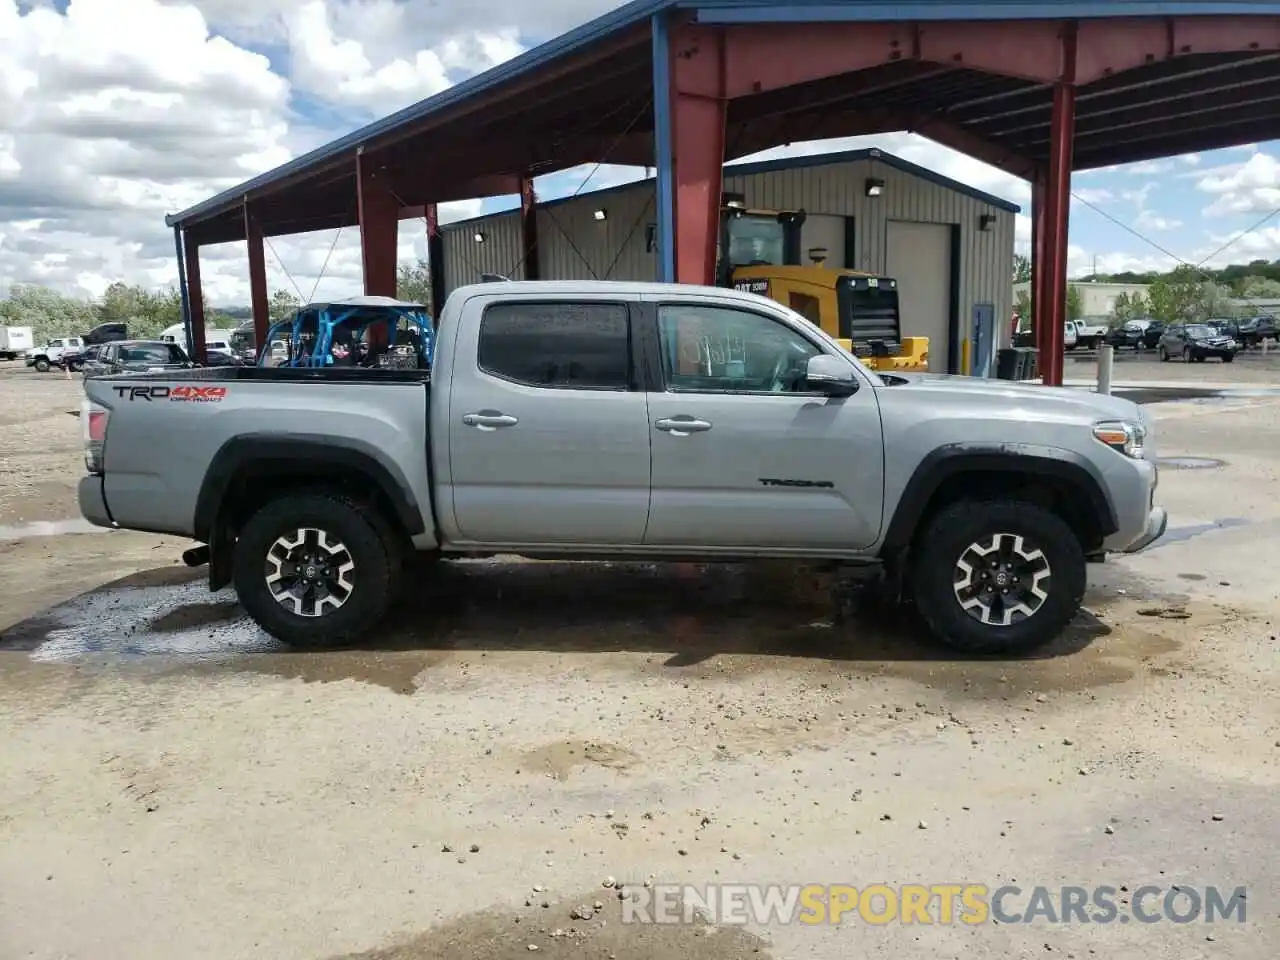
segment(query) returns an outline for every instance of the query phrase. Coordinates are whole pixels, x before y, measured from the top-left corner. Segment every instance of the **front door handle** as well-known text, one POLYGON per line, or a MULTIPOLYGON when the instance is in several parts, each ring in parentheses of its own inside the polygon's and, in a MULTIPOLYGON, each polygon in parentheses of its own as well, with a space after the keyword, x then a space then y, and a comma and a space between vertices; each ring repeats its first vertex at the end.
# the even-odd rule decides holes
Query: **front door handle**
POLYGON ((514 416, 497 413, 469 413, 464 415, 462 419, 464 424, 485 431, 491 431, 503 427, 512 426, 518 423, 518 419, 514 416))
POLYGON ((658 419, 655 423, 655 427, 674 436, 686 436, 692 433, 709 431, 713 426, 709 421, 684 417, 658 419))

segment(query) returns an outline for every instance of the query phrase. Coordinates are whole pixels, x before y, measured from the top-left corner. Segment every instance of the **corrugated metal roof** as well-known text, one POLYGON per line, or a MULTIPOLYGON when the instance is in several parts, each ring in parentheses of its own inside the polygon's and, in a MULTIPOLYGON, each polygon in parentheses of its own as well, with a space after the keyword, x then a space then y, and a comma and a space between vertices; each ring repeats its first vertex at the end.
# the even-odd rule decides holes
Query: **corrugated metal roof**
POLYGON ((904 4, 895 0, 812 0, 803 4, 786 4, 779 0, 633 0, 619 8, 489 70, 245 182, 166 219, 168 226, 183 225, 222 212, 240 203, 244 196, 326 165, 364 144, 453 106, 648 20, 655 14, 674 9, 715 11, 754 10, 759 17, 772 7, 777 15, 820 21, 838 8, 840 20, 927 20, 954 19, 1087 18, 1254 13, 1273 13, 1280 10, 1277 0, 1039 0, 1038 4, 1021 0, 987 0, 957 4, 948 0, 916 0, 904 4))

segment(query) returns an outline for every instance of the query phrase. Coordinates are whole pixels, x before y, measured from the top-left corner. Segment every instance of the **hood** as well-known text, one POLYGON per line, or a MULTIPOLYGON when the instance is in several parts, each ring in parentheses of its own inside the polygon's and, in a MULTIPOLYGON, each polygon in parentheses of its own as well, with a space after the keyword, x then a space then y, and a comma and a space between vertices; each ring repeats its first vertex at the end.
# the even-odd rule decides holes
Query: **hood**
POLYGON ((1143 420, 1141 408, 1131 401, 1082 389, 1059 387, 1048 387, 1011 381, 957 375, 893 373, 906 383, 880 388, 886 391, 924 391, 938 395, 940 400, 949 394, 971 401, 983 396, 998 405, 1024 405, 1037 408, 1075 409, 1083 417, 1143 420))

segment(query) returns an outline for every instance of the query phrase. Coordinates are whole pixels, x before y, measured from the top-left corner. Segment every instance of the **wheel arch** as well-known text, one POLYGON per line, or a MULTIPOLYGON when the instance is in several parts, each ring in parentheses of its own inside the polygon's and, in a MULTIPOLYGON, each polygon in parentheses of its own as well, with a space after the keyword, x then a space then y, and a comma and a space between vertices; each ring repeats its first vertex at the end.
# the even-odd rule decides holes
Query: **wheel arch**
POLYGON ((254 510, 281 493, 326 487, 348 491, 371 501, 407 538, 423 533, 427 529, 418 500, 399 467, 374 446, 356 438, 337 438, 319 435, 289 435, 255 434, 238 436, 224 443, 212 458, 197 498, 193 526, 194 538, 210 545, 210 589, 216 590, 230 583, 232 530, 254 510))
POLYGON ((884 538, 882 556, 891 560, 906 553, 918 532, 936 511, 968 494, 981 500, 983 486, 994 493, 1034 502, 1042 502, 1064 516, 1084 539, 1098 542, 1120 528, 1099 469, 1081 454, 1067 449, 1028 444, 979 444, 963 443, 941 446, 921 460, 899 499, 884 538))

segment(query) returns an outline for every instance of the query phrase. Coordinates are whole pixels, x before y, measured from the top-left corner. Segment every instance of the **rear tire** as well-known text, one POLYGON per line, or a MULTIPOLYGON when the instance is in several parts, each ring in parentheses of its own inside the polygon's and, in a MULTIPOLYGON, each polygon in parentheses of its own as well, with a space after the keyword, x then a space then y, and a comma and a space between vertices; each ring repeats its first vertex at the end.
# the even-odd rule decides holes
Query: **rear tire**
POLYGON ((401 568, 401 553, 393 530, 373 508, 337 493, 320 492, 287 496, 266 504, 240 529, 233 560, 233 582, 241 604, 259 626, 276 638, 294 647, 331 647, 350 642, 380 624, 398 594, 401 568), (308 571, 316 576, 310 582, 304 578, 308 571))
POLYGON ((912 566, 910 587, 915 604, 936 638, 953 649, 969 653, 1019 655, 1030 651, 1056 638, 1079 611, 1087 583, 1085 554, 1075 533, 1059 516, 1045 509, 1022 501, 960 501, 940 511, 921 533, 912 566))
POLYGON ((1223 363, 1230 363, 1234 361, 1234 354, 1227 353, 1222 356, 1223 363))
POLYGON ((41 373, 49 372, 50 364, 48 360, 40 357, 35 363, 34 366, 37 371, 41 373))

